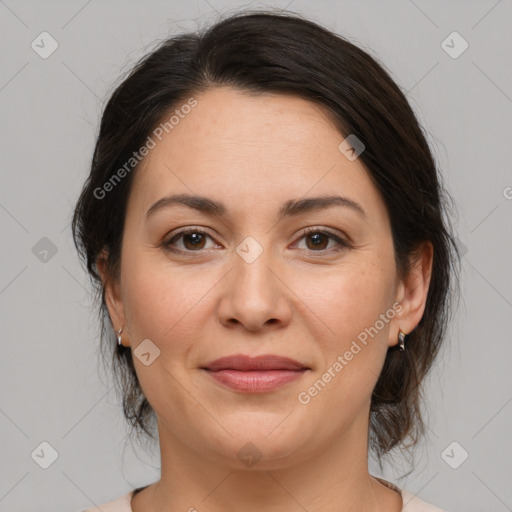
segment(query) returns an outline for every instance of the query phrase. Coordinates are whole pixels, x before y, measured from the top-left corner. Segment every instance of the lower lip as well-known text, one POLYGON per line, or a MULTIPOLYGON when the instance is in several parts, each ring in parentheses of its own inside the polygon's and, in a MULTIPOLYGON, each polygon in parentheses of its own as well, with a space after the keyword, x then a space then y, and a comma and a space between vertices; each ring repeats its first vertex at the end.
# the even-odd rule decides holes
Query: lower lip
POLYGON ((307 370, 277 370, 255 371, 224 370, 214 371, 206 370, 209 375, 219 382, 235 390, 240 391, 254 393, 260 393, 273 390, 285 384, 299 379, 307 370))

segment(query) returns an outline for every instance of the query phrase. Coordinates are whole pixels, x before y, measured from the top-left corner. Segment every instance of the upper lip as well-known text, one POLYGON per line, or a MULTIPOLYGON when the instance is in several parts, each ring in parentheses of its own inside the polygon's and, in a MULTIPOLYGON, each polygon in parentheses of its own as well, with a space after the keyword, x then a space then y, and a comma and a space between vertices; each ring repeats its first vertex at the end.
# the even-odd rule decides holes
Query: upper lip
POLYGON ((302 370, 310 368, 303 364, 290 358, 274 355, 262 355, 254 357, 241 354, 236 354, 217 359, 205 365, 201 368, 213 371, 224 370, 238 370, 242 371, 259 370, 302 370))

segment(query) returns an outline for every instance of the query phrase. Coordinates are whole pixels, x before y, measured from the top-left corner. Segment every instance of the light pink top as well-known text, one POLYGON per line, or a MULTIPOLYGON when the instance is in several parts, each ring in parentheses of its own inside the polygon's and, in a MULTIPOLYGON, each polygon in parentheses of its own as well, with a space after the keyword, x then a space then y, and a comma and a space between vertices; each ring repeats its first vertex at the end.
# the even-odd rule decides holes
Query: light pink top
MULTIPOLYGON (((403 504, 402 512, 447 512, 431 504, 424 502, 408 491, 400 488, 396 485, 390 482, 377 477, 374 477, 388 487, 401 493, 403 504)), ((131 499, 135 490, 133 490, 128 493, 112 501, 102 505, 101 506, 88 509, 81 512, 133 512, 131 508, 131 499)))

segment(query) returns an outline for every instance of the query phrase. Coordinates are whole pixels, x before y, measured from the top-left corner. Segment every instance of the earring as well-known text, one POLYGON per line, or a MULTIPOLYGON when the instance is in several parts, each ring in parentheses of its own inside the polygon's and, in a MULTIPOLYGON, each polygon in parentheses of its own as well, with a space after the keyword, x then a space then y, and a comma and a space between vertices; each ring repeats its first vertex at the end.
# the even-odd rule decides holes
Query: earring
POLYGON ((399 330, 398 337, 399 343, 399 347, 400 351, 405 351, 405 345, 404 345, 406 333, 404 333, 400 328, 399 330))
POLYGON ((121 327, 117 332, 118 335, 117 336, 118 345, 119 345, 123 344, 121 342, 121 334, 123 329, 121 327))

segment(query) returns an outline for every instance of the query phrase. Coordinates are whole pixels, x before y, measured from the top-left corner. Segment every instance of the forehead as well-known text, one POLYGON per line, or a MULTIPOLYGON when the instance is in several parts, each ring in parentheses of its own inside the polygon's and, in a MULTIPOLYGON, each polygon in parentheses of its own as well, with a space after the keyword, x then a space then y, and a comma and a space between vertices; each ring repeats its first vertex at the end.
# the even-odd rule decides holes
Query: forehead
POLYGON ((235 203, 243 196, 246 206, 248 198, 254 197, 254 203, 263 200, 269 207, 273 200, 282 203, 291 198, 301 197, 310 193, 317 195, 339 192, 367 202, 379 201, 379 197, 360 159, 350 162, 338 148, 344 138, 325 108, 307 100, 293 95, 251 93, 221 86, 193 96, 198 104, 180 117, 179 121, 161 135, 161 140, 153 136, 156 145, 145 158, 137 171, 132 188, 135 202, 146 204, 172 192, 182 192, 222 198, 224 203, 235 203))
MULTIPOLYGON (((324 153, 333 142, 341 141, 342 136, 329 119, 326 108, 297 96, 286 94, 257 93, 225 87, 216 87, 193 97, 198 104, 180 119, 175 119, 175 124, 163 134, 163 140, 157 142, 161 149, 150 153, 148 160, 160 155, 166 149, 172 150, 174 159, 179 161, 184 157, 190 162, 194 157, 216 159, 231 157, 250 165, 252 155, 258 154, 258 161, 275 159, 277 164, 286 157, 298 159, 302 155, 311 156, 312 149, 324 153), (179 147, 186 150, 178 152, 179 147), (265 148, 265 153, 258 152, 265 148)), ((332 154, 337 148, 337 144, 331 150, 332 154)), ((180 109, 179 105, 173 108, 180 109)))

